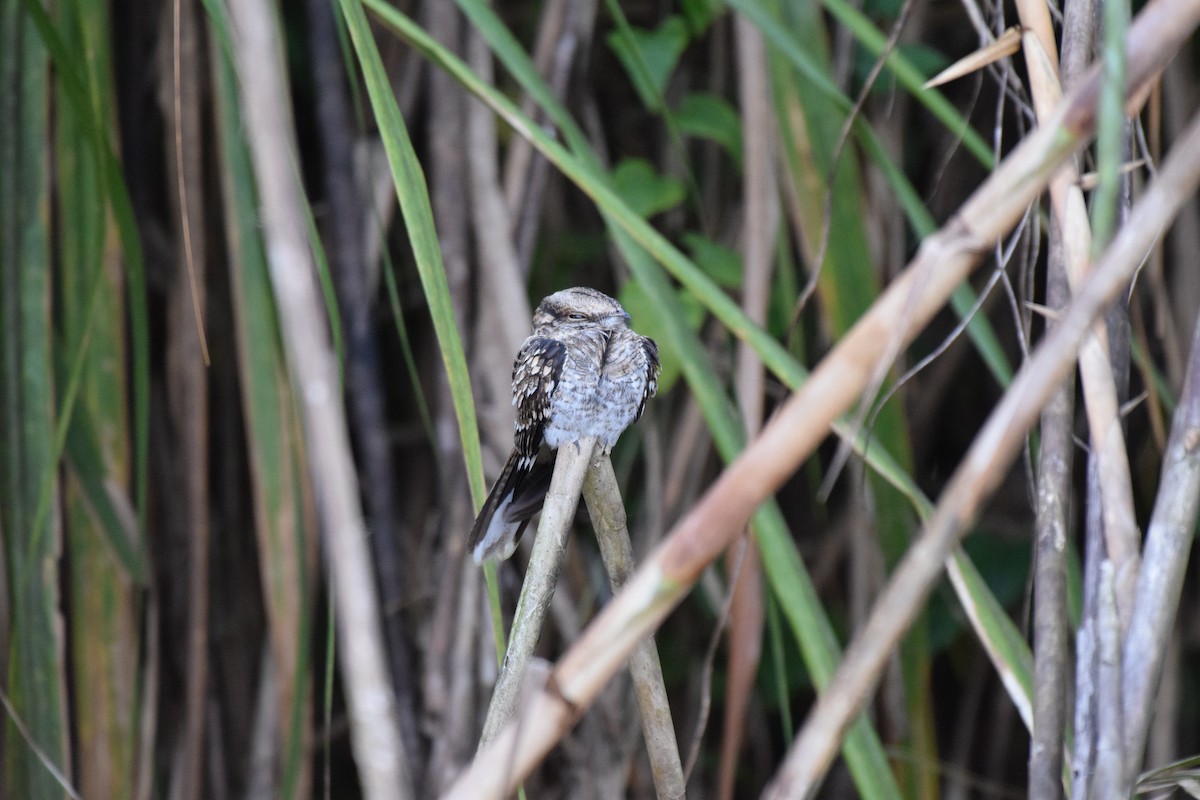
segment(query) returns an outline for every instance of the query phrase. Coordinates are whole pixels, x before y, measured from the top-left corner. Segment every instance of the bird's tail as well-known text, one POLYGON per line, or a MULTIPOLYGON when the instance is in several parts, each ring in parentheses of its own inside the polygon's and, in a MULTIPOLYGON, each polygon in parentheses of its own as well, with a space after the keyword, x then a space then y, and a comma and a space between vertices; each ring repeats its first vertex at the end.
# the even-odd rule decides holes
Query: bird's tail
POLYGON ((553 461, 527 464, 514 449, 492 488, 475 522, 468 541, 468 548, 478 564, 491 557, 503 560, 511 556, 531 519, 542 507, 552 472, 553 461))

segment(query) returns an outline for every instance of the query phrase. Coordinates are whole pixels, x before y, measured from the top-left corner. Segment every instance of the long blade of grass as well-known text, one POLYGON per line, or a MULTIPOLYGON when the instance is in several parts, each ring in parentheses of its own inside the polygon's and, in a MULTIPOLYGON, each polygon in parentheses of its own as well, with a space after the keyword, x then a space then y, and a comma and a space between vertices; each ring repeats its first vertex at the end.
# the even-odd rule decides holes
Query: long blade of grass
POLYGON ((339 0, 364 77, 375 118, 379 126, 414 256, 438 340, 456 414, 472 497, 476 507, 481 506, 486 494, 482 466, 478 428, 465 356, 454 313, 436 234, 426 183, 361 4, 355 0, 339 0))
POLYGON ((18 730, 12 717, 6 714, 9 784, 16 797, 61 797, 60 778, 47 770, 43 757, 64 773, 69 766, 64 685, 64 649, 58 615, 60 601, 55 567, 60 554, 57 514, 48 514, 34 527, 43 476, 53 473, 55 408, 50 310, 49 59, 35 27, 18 0, 0 2, 0 83, 6 87, 0 98, 5 125, 0 125, 0 286, 0 436, 0 532, 3 536, 11 617, 4 667, 0 667, 0 677, 25 730, 18 730))
MULTIPOLYGON (((80 736, 76 756, 78 787, 84 797, 128 797, 134 790, 138 717, 139 595, 147 573, 133 512, 128 502, 132 471, 127 406, 128 359, 126 351, 125 287, 118 254, 118 232, 108 211, 102 149, 86 115, 72 102, 56 105, 56 159, 61 316, 55 359, 59 386, 79 385, 74 411, 60 404, 60 423, 70 414, 65 445, 72 468, 63 492, 64 540, 69 549, 68 570, 74 725, 89 735, 80 736), (80 375, 68 375, 73 364, 78 366, 80 375)), ((96 108, 112 108, 107 5, 88 1, 61 6, 58 27, 76 57, 73 70, 84 76, 89 98, 96 108)))
MULTIPOLYGON (((136 519, 125 493, 127 487, 117 478, 121 474, 111 466, 119 463, 120 454, 102 451, 100 443, 101 433, 92 419, 92 412, 85 406, 76 409, 67 434, 65 453, 72 469, 71 474, 86 501, 88 513, 95 516, 96 530, 94 534, 104 539, 111 554, 126 579, 142 586, 146 585, 147 571, 144 552, 137 536, 136 519)), ((129 441, 127 437, 110 440, 126 448, 129 441)), ((60 363, 56 374, 65 375, 66 367, 60 363)), ((120 392, 113 386, 112 396, 120 396, 120 392)))
MULTIPOLYGON (((763 561, 771 586, 799 644, 807 667, 817 688, 825 685, 841 657, 838 641, 778 506, 772 501, 763 505, 755 515, 752 528, 763 555, 763 561)), ((614 224, 610 226, 617 244, 640 285, 645 289, 661 313, 665 336, 663 344, 678 353, 684 375, 706 418, 722 459, 729 463, 741 452, 745 443, 743 428, 695 333, 691 330, 677 294, 646 252, 614 224)), ((892 798, 900 796, 877 733, 864 716, 855 723, 845 743, 845 756, 861 795, 868 798, 892 798)))
POLYGON ((1112 0, 1103 4, 1103 46, 1101 50, 1105 80, 1101 93, 1097 124, 1097 144, 1096 148, 1098 180, 1092 203, 1092 259, 1099 258, 1111 239, 1117 222, 1118 200, 1122 178, 1120 172, 1125 159, 1124 145, 1128 138, 1124 106, 1125 60, 1124 39, 1129 23, 1129 5, 1127 0, 1112 0))
POLYGON ((98 155, 103 188, 116 228, 125 264, 132 360, 133 485, 139 537, 143 532, 147 493, 150 376, 149 326, 143 252, 131 201, 108 127, 96 118, 95 109, 102 107, 92 95, 95 86, 80 69, 73 50, 68 47, 44 8, 35 0, 18 0, 54 63, 58 89, 71 107, 83 135, 98 155))
MULTIPOLYGON (((457 419, 472 501, 475 508, 482 507, 487 490, 483 474, 480 438, 466 360, 453 309, 432 215, 429 196, 424 177, 359 0, 338 0, 367 84, 370 102, 380 129, 415 259, 436 333, 457 419)), ((500 601, 497 569, 492 561, 483 565, 498 661, 502 661, 506 638, 500 601)))

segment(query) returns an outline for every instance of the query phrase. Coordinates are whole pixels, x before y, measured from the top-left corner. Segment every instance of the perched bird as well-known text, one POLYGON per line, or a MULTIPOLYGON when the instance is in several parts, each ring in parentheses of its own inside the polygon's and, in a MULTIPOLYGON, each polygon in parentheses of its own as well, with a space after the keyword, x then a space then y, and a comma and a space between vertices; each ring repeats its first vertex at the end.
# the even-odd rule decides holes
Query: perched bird
POLYGON ((625 429, 641 416, 647 400, 655 395, 660 367, 656 342, 629 329, 630 316, 614 298, 590 288, 578 287, 559 291, 543 299, 533 315, 533 333, 522 345, 514 363, 512 389, 516 411, 514 449, 474 523, 468 545, 477 563, 489 557, 509 558, 530 520, 543 504, 552 471, 552 459, 538 455, 590 435, 597 437, 599 447, 607 454, 625 429))

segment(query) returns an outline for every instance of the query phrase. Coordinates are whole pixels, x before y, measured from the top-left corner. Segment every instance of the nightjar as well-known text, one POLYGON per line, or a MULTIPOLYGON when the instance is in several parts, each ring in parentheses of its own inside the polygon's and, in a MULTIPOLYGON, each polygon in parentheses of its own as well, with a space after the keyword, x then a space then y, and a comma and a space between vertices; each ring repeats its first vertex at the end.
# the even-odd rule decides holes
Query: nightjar
POLYGON ((514 362, 512 389, 516 412, 514 448, 474 524, 468 543, 476 563, 493 556, 504 560, 511 555, 531 518, 542 506, 549 484, 554 460, 543 454, 588 435, 596 436, 602 452, 608 453, 624 430, 641 416, 647 400, 655 395, 660 367, 656 342, 628 328, 630 317, 616 300, 592 288, 578 287, 559 291, 543 299, 533 315, 533 334, 525 341, 514 362))

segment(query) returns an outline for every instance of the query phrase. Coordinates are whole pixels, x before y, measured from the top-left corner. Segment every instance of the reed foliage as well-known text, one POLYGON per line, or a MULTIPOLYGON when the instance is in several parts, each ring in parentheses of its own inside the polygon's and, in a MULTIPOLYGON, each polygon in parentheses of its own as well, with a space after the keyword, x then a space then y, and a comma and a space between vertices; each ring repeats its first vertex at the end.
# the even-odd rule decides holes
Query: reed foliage
POLYGON ((1115 797, 1196 784, 1199 720, 1194 570, 1187 569, 1200 495, 1199 209, 1196 204, 1194 1, 1036 3, 935 5, 879 0, 685 0, 681 3, 263 0, 0 1, 0 798, 306 798, 494 796, 653 797, 655 784, 623 658, 653 632, 691 797, 1115 797), (551 676, 550 692, 531 679, 521 702, 538 712, 478 744, 529 551, 480 570, 463 551, 474 513, 511 446, 510 367, 540 297, 576 284, 616 295, 663 357, 659 395, 611 456, 640 570, 614 591, 581 509, 531 672, 551 676), (964 76, 931 88, 929 77, 977 50, 964 76))

